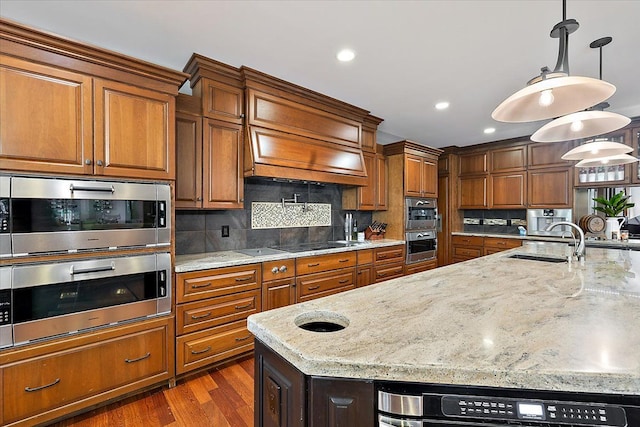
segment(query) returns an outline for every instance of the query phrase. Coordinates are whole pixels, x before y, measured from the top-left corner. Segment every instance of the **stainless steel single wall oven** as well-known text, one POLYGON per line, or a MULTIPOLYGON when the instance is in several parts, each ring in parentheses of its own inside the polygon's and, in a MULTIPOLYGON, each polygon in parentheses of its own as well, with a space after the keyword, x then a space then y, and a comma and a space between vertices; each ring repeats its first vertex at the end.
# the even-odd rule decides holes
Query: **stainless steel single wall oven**
POLYGON ((437 200, 432 198, 405 198, 405 230, 406 252, 406 262, 407 264, 434 259, 437 257, 437 227, 438 223, 437 204, 437 200))
POLYGON ((405 239, 407 243, 406 260, 407 263, 413 263, 433 259, 437 256, 437 234, 435 230, 427 230, 423 231, 405 232, 405 239))
POLYGON ((169 253, 85 259, 60 262, 23 264, 0 268, 0 314, 0 347, 23 344, 134 320, 165 314, 171 312, 171 258, 169 253))
POLYGON ((171 198, 169 185, 164 183, 143 183, 17 176, 0 176, 0 256, 21 256, 48 253, 69 252, 169 245, 171 233, 171 198))

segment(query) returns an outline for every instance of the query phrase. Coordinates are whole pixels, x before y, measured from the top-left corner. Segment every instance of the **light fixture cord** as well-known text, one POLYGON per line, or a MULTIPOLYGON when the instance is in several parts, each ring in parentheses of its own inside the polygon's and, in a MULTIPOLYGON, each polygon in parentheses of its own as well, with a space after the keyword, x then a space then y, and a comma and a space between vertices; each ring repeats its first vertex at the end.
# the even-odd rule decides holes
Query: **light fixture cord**
POLYGON ((559 27, 559 43, 560 43, 557 61, 554 72, 562 71, 569 75, 568 52, 569 32, 566 26, 566 4, 566 0, 563 0, 563 20, 561 24, 565 24, 559 27))

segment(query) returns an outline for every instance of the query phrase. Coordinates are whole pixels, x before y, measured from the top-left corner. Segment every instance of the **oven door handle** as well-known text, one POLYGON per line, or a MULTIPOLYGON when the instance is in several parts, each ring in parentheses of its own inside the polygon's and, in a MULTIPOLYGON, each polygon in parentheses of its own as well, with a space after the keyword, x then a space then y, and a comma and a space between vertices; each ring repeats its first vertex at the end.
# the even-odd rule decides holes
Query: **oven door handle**
POLYGON ((106 192, 115 193, 115 186, 111 185, 107 187, 91 187, 74 185, 72 182, 69 187, 70 192, 72 193, 75 191, 83 191, 102 192, 106 192))
POLYGON ((98 272, 112 271, 115 270, 115 263, 113 262, 108 266, 96 267, 92 268, 80 269, 75 269, 73 265, 70 268, 70 275, 84 274, 98 272))

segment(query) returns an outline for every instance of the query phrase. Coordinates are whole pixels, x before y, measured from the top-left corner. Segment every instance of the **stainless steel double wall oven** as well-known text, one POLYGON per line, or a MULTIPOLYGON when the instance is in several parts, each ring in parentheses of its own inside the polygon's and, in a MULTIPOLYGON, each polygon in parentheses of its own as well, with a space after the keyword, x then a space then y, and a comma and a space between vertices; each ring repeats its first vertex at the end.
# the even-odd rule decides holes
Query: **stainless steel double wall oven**
POLYGON ((171 309, 171 256, 169 252, 171 233, 171 191, 167 183, 108 181, 10 175, 2 175, 0 179, 0 256, 6 260, 0 268, 0 347, 7 347, 168 313, 171 309))
POLYGON ((405 198, 405 223, 406 261, 407 264, 434 259, 437 255, 437 227, 438 223, 437 204, 437 200, 432 198, 405 198))

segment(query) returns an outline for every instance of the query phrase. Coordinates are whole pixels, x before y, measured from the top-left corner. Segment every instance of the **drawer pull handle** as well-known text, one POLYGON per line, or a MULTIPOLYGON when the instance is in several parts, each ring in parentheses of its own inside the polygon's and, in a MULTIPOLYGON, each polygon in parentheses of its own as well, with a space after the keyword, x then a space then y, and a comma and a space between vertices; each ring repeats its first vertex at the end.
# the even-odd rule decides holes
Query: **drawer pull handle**
POLYGON ((211 282, 207 282, 207 283, 200 285, 192 285, 192 289, 204 288, 207 287, 211 286, 212 283, 211 282))
POLYGON ((504 242, 497 242, 497 245, 503 246, 507 244, 504 242))
POLYGON ((211 346, 208 346, 202 350, 197 351, 193 350, 192 349, 191 354, 196 355, 205 353, 211 350, 211 346))
POLYGON ((205 318, 210 317, 212 313, 210 312, 209 312, 202 315, 191 315, 191 319, 194 320, 196 320, 205 318))
POLYGON ((240 342, 245 341, 251 338, 251 335, 249 335, 245 337, 236 337, 235 340, 236 342, 240 342))
POLYGON ((237 310, 239 310, 249 308, 252 306, 252 303, 248 303, 248 304, 240 306, 236 305, 235 308, 237 310))
POLYGON ((338 261, 341 263, 347 262, 350 260, 348 259, 342 259, 338 261))
POLYGON ((125 362, 128 363, 133 363, 141 361, 150 357, 151 355, 150 351, 149 353, 148 351, 145 355, 135 359, 125 359, 125 362))
POLYGON ((235 281, 238 282, 245 282, 253 279, 253 276, 249 276, 247 277, 239 278, 235 278, 235 281))
POLYGON ((309 285, 308 290, 314 290, 320 288, 320 286, 318 285, 316 286, 310 286, 309 285))
POLYGON ((311 264, 308 264, 308 267, 315 267, 320 265, 320 263, 315 263, 311 264))
POLYGON ((386 259, 387 257, 387 255, 379 254, 378 257, 378 259, 386 259))
POLYGON ((51 387, 59 383, 60 382, 60 378, 57 378, 54 382, 41 386, 32 388, 27 386, 25 389, 26 392, 33 392, 41 390, 46 388, 51 387))
POLYGON ((344 280, 340 280, 339 283, 342 284, 349 282, 349 279, 342 279, 344 280))

